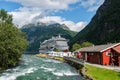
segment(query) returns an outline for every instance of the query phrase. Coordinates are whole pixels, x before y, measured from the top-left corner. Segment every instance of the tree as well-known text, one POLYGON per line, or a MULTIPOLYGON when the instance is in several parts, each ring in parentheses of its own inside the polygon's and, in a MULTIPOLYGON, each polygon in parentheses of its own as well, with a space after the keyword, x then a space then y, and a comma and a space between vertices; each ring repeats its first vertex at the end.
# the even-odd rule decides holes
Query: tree
POLYGON ((16 66, 18 64, 18 60, 19 61, 22 54, 26 48, 27 47, 27 43, 26 38, 24 33, 22 32, 15 26, 14 25, 12 22, 12 15, 10 15, 4 10, 0 10, 0 67, 5 69, 11 67, 16 66))
POLYGON ((54 51, 58 52, 61 51, 57 48, 54 48, 53 52, 54 51))
POLYGON ((12 16, 13 15, 9 15, 6 13, 8 12, 3 9, 1 9, 0 12, 0 22, 9 23, 7 24, 12 24, 12 19, 13 21, 12 16))
POLYGON ((72 51, 74 51, 84 47, 89 47, 93 45, 92 43, 88 42, 84 42, 80 44, 76 43, 72 46, 72 51))
POLYGON ((75 43, 72 47, 72 51, 74 51, 82 47, 81 46, 81 45, 77 43, 75 43))
POLYGON ((94 45, 92 43, 88 42, 83 42, 81 45, 81 47, 88 47, 94 45))

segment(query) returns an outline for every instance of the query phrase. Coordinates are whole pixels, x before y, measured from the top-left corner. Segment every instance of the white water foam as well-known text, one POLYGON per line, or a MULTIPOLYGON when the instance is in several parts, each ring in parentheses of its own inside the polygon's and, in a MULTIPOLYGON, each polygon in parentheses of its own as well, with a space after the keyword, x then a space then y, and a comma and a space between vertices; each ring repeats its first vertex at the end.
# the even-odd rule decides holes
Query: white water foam
MULTIPOLYGON (((13 69, 14 72, 12 73, 6 73, 2 74, 2 77, 1 75, 0 80, 15 80, 18 76, 22 76, 27 74, 30 73, 35 72, 33 71, 38 70, 36 68, 33 67, 26 69, 22 71, 18 71, 20 72, 16 71, 18 72, 15 71, 19 69, 13 69)), ((10 72, 10 69, 9 70, 10 72)), ((8 71, 8 70, 7 69, 7 71, 8 71)))
POLYGON ((56 68, 49 68, 42 66, 40 68, 45 70, 45 72, 50 71, 55 75, 58 76, 64 76, 64 75, 68 76, 79 75, 77 72, 73 72, 69 70, 60 70, 56 71, 56 68))
POLYGON ((45 70, 48 71, 54 71, 56 69, 54 68, 47 68, 43 66, 40 67, 40 68, 45 70))
POLYGON ((49 80, 53 80, 50 78, 46 79, 49 80))
POLYGON ((63 74, 67 76, 78 75, 80 75, 76 72, 77 73, 74 73, 70 71, 64 71, 63 74))
POLYGON ((36 77, 36 79, 40 79, 40 77, 36 77))
POLYGON ((42 61, 47 62, 58 63, 62 63, 59 61, 50 59, 48 60, 44 60, 42 61))
POLYGON ((57 76, 64 76, 64 75, 68 76, 79 75, 76 71, 76 73, 69 71, 56 71, 58 72, 53 71, 52 73, 57 76))
POLYGON ((54 75, 59 76, 63 76, 64 74, 60 72, 52 72, 54 75))
POLYGON ((27 73, 32 73, 37 70, 36 68, 32 67, 33 68, 29 68, 26 72, 27 73))

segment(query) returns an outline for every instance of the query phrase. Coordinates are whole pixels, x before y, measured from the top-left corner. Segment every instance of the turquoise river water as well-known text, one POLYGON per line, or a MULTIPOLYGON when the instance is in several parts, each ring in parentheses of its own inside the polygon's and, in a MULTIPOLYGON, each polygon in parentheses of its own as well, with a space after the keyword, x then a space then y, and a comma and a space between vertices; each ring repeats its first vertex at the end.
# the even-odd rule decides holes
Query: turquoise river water
POLYGON ((55 60, 49 59, 47 59, 36 57, 32 55, 28 55, 24 54, 22 57, 22 61, 20 62, 19 66, 16 67, 11 69, 5 70, 4 72, 0 73, 0 80, 85 80, 82 76, 78 74, 76 69, 72 67, 65 63, 60 62, 55 60))

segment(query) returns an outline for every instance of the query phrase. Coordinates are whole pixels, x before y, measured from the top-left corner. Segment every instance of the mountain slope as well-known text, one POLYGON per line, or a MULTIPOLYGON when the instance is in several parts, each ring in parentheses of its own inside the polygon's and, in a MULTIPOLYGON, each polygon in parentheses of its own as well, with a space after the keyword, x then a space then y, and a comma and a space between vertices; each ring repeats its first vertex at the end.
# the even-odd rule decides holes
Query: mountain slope
POLYGON ((27 34, 27 39, 29 42, 29 46, 27 50, 28 51, 37 51, 37 53, 40 45, 40 42, 42 42, 47 39, 51 38, 53 36, 58 36, 59 34, 63 37, 67 39, 71 39, 72 37, 76 35, 76 32, 74 32, 70 30, 69 29, 68 27, 63 24, 64 25, 57 24, 59 23, 48 25, 41 23, 37 23, 39 24, 29 24, 22 27, 21 30, 27 34))
POLYGON ((95 15, 92 19, 90 23, 80 32, 73 38, 70 42, 71 45, 75 43, 76 42, 81 43, 79 42, 87 41, 91 42, 95 44, 99 44, 110 43, 119 42, 120 40, 120 7, 119 3, 120 5, 120 0, 105 0, 105 3, 104 1, 103 5, 100 6, 95 15))

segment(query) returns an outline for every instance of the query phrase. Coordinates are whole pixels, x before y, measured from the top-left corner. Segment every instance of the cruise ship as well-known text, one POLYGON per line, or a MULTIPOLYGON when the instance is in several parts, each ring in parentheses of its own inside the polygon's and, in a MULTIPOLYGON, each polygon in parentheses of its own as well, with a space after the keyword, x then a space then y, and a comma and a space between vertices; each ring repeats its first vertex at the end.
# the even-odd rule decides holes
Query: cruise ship
POLYGON ((52 37, 51 39, 45 40, 45 41, 41 43, 39 50, 40 53, 49 53, 50 51, 54 51, 54 49, 56 49, 60 51, 61 52, 69 51, 69 47, 67 43, 68 41, 68 40, 64 38, 59 35, 56 37, 52 37))

